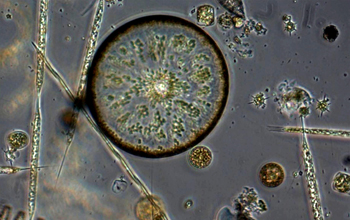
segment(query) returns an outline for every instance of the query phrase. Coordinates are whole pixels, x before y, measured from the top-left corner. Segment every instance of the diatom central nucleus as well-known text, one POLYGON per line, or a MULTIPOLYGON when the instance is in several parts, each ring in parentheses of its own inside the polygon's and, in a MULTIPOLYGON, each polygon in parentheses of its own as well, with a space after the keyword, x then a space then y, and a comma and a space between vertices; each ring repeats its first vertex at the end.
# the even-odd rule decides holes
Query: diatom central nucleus
POLYGON ((182 152, 198 143, 212 130, 222 113, 226 102, 228 91, 228 70, 222 54, 213 40, 202 30, 195 25, 182 19, 170 16, 149 16, 132 21, 119 28, 106 39, 100 47, 95 56, 90 73, 87 99, 93 115, 100 127, 116 145, 134 154, 149 157, 159 157, 170 156, 182 152))

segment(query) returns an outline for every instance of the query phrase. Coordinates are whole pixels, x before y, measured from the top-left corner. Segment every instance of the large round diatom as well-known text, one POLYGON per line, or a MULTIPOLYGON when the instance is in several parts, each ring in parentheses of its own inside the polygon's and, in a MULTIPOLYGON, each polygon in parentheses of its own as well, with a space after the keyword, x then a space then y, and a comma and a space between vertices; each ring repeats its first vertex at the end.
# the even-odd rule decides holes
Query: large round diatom
POLYGON ((214 128, 222 113, 227 100, 229 79, 227 65, 221 52, 212 38, 200 28, 185 20, 170 16, 160 15, 162 16, 150 16, 137 19, 125 24, 114 32, 102 43, 95 56, 89 74, 87 97, 87 102, 93 116, 103 132, 119 147, 131 153, 146 157, 161 157, 170 156, 180 153, 197 144, 214 128))

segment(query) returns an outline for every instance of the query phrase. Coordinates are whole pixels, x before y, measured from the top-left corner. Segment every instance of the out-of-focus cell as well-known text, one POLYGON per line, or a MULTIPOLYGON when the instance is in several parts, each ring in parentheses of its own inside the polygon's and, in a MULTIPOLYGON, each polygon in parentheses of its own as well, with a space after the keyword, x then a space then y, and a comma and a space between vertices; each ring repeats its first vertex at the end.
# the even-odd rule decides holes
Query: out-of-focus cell
POLYGON ((10 206, 6 205, 4 205, 1 210, 0 213, 0 219, 8 220, 9 219, 11 215, 12 209, 10 206))
POLYGON ((332 25, 328 25, 330 26, 325 27, 323 31, 323 38, 328 41, 330 42, 334 42, 337 38, 339 34, 339 32, 336 26, 332 25))
POLYGON ((208 167, 211 164, 212 160, 212 153, 210 149, 208 147, 204 146, 195 146, 189 153, 189 164, 196 168, 201 169, 208 167))
POLYGON ((12 132, 7 136, 7 142, 9 146, 13 149, 17 149, 16 150, 25 148, 28 145, 29 141, 29 137, 27 133, 21 130, 16 130, 12 132))
POLYGON ((302 106, 304 107, 300 107, 299 110, 299 114, 301 117, 305 117, 309 115, 310 113, 310 108, 308 107, 302 106))
POLYGON ((214 13, 214 7, 210 5, 202 5, 197 8, 197 20, 199 24, 200 25, 209 26, 214 24, 215 17, 214 13))
POLYGON ((257 108, 262 108, 263 110, 266 106, 266 99, 268 98, 266 98, 264 93, 262 92, 259 93, 252 96, 252 101, 248 103, 250 104, 254 104, 257 108))
POLYGON ((189 199, 185 201, 184 206, 185 209, 189 209, 192 208, 193 204, 194 204, 193 200, 189 199))
MULTIPOLYGON (((152 205, 146 197, 143 197, 137 202, 136 207, 136 216, 138 220, 162 220, 163 218, 161 215, 161 214, 157 208, 152 205)), ((153 199, 156 204, 162 209, 164 209, 164 205, 162 201, 157 197, 153 196, 153 199)))
POLYGON ((278 87, 278 93, 274 93, 275 98, 274 101, 278 103, 279 107, 279 111, 280 113, 284 113, 291 117, 296 113, 299 113, 299 109, 302 107, 310 107, 312 103, 313 99, 309 92, 305 89, 296 85, 295 81, 288 82, 290 81, 286 80, 285 81, 279 84, 278 87))
POLYGON ((237 15, 243 18, 245 18, 245 14, 244 10, 243 1, 241 0, 218 0, 219 4, 231 13, 235 15, 237 15))
POLYGON ((101 46, 95 56, 89 76, 89 84, 87 91, 87 102, 94 118, 103 131, 118 146, 134 154, 147 157, 164 157, 180 153, 196 145, 214 128, 222 113, 227 100, 228 88, 228 69, 223 56, 216 44, 202 29, 187 21, 171 16, 150 16, 134 20, 117 29, 101 46))
POLYGON ((233 21, 232 17, 229 13, 225 12, 226 13, 221 14, 218 19, 218 23, 221 28, 225 31, 232 29, 233 25, 233 21))
POLYGON ((26 214, 25 216, 25 212, 21 211, 20 210, 14 218, 14 220, 25 220, 26 214))
POLYGON ((350 174, 348 173, 342 172, 337 172, 333 178, 333 189, 338 192, 348 194, 350 195, 350 174))
POLYGON ((329 112, 329 108, 331 103, 330 104, 330 99, 325 95, 322 100, 317 100, 316 109, 320 111, 321 116, 324 116, 322 115, 326 112, 329 112))
POLYGON ((112 187, 112 191, 117 194, 118 194, 125 191, 126 190, 128 186, 128 182, 125 180, 124 176, 119 177, 121 178, 115 180, 113 183, 112 187))
POLYGON ((291 34, 297 30, 297 28, 296 23, 292 20, 292 16, 290 15, 286 15, 286 14, 282 16, 282 19, 284 23, 284 31, 291 35, 291 34))
POLYGON ((244 19, 242 17, 238 16, 234 16, 232 20, 233 20, 234 27, 238 29, 242 27, 243 27, 244 23, 244 19))
POLYGON ((285 173, 283 168, 281 165, 277 163, 276 163, 273 162, 265 164, 260 170, 259 175, 260 180, 263 184, 264 185, 268 187, 276 187, 280 185, 284 181, 285 173))

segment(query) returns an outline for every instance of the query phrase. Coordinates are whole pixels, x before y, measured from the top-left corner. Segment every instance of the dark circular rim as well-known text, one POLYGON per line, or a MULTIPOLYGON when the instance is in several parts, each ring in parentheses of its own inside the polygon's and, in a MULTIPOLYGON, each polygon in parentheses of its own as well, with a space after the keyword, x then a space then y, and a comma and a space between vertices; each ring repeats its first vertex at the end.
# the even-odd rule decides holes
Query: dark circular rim
POLYGON ((118 147, 131 154, 143 157, 152 158, 170 157, 181 153, 193 147, 199 143, 213 130, 223 113, 227 102, 229 90, 229 75, 228 66, 224 56, 217 44, 209 34, 191 22, 179 17, 177 17, 170 15, 148 15, 150 16, 141 17, 130 21, 124 24, 111 33, 102 43, 97 50, 95 54, 90 68, 88 74, 87 87, 85 101, 94 119, 102 132, 118 147), (217 109, 215 115, 205 130, 200 133, 197 137, 183 145, 164 149, 160 151, 156 149, 147 151, 138 149, 132 144, 126 144, 117 136, 117 132, 109 128, 106 122, 100 117, 98 107, 95 101, 96 95, 94 92, 94 79, 98 74, 97 66, 102 56, 99 56, 104 53, 109 49, 109 45, 121 34, 125 33, 131 26, 142 25, 152 21, 161 21, 177 23, 189 27, 206 38, 218 56, 218 58, 221 62, 223 80, 224 78, 224 83, 222 91, 223 93, 217 109))

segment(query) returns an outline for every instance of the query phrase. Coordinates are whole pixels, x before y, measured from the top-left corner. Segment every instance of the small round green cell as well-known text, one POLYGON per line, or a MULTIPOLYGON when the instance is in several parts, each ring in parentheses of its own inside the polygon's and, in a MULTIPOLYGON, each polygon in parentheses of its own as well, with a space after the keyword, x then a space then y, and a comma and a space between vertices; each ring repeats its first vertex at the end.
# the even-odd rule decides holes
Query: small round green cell
POLYGON ((188 158, 190 165, 198 169, 202 169, 207 167, 211 164, 212 160, 212 154, 211 150, 208 147, 204 146, 197 146, 193 148, 192 148, 189 154, 189 160, 188 158))
POLYGON ((7 138, 7 142, 11 148, 15 150, 20 149, 21 149, 27 146, 29 142, 29 138, 27 133, 23 131, 19 130, 16 130, 8 134, 7 138))
POLYGON ((131 153, 146 157, 160 157, 171 156, 182 152, 197 144, 212 130, 222 114, 227 99, 228 89, 228 69, 222 54, 215 42, 202 29, 191 23, 180 18, 162 15, 163 16, 149 16, 134 20, 120 27, 105 40, 95 55, 89 76, 87 96, 88 104, 93 116, 101 129, 116 145, 131 153))
POLYGON ((264 185, 268 187, 276 187, 280 185, 284 181, 285 173, 283 168, 280 164, 273 162, 265 164, 260 170, 259 175, 260 180, 262 183, 264 185))

